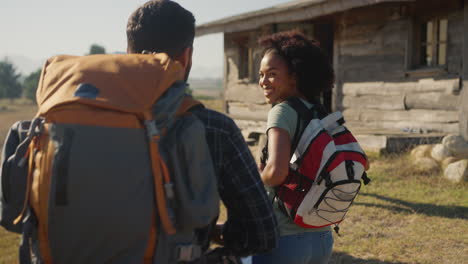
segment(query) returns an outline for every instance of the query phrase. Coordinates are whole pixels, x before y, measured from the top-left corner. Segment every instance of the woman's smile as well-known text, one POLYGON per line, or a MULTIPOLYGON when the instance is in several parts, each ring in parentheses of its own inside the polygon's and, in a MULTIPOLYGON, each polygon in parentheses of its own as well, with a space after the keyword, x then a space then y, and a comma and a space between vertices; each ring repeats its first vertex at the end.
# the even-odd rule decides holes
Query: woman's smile
POLYGON ((295 77, 289 72, 288 67, 286 63, 282 57, 276 54, 271 52, 267 52, 264 56, 261 62, 259 73, 259 84, 262 89, 267 103, 271 104, 280 102, 291 96, 296 96, 297 94, 296 84, 295 77))
POLYGON ((273 89, 269 88, 263 88, 264 90, 264 95, 265 97, 269 97, 273 92, 273 89))

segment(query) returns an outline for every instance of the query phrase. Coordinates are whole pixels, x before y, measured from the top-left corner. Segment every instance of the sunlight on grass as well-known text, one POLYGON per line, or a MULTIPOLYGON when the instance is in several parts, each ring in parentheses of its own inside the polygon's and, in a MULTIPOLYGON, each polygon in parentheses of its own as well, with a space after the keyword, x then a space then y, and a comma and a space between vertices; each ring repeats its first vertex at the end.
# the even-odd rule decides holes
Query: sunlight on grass
POLYGON ((0 228, 0 264, 7 264, 18 263, 18 248, 20 240, 20 236, 16 234, 8 232, 1 227, 0 228))
POLYGON ((335 258, 341 258, 341 262, 335 263, 463 263, 468 257, 468 205, 467 184, 452 184, 443 179, 438 171, 427 173, 412 167, 407 154, 399 155, 383 156, 373 160, 369 174, 372 180, 371 184, 363 187, 348 215, 347 219, 340 225, 342 231, 342 237, 335 236, 335 258), (348 262, 344 256, 352 256, 352 261, 348 262))

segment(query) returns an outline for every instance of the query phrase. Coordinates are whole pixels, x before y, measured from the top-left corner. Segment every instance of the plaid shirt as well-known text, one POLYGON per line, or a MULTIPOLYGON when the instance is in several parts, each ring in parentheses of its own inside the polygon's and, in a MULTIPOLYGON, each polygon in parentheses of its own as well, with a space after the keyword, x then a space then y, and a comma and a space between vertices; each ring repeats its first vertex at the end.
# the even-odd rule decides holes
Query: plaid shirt
POLYGON ((204 123, 206 130, 206 136, 218 179, 218 188, 221 198, 227 209, 228 218, 223 230, 224 245, 227 250, 239 256, 251 255, 266 252, 276 247, 279 237, 279 232, 276 219, 273 212, 271 203, 268 198, 262 182, 260 178, 256 164, 238 128, 232 119, 218 112, 200 107, 190 111, 204 123))

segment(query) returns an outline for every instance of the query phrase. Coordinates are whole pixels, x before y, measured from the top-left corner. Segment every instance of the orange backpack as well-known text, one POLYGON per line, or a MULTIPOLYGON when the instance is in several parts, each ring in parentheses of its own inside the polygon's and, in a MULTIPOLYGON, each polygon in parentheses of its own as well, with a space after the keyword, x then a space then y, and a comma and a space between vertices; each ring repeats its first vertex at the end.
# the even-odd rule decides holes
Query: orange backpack
MULTIPOLYGON (((37 238, 40 259, 45 263, 103 263, 111 260, 115 263, 154 263, 156 249, 171 236, 180 231, 188 233, 187 238, 175 246, 177 252, 158 257, 160 263, 174 263, 171 261, 191 261, 201 256, 200 246, 191 244, 187 241, 193 240, 193 230, 207 225, 218 215, 218 199, 213 168, 200 122, 186 115, 188 109, 201 103, 182 95, 185 89, 184 72, 180 64, 164 54, 133 54, 127 55, 59 56, 49 59, 43 68, 37 92, 38 112, 29 130, 29 147, 18 165, 23 165, 27 159, 28 170, 23 210, 14 223, 22 221, 29 224, 29 228, 23 228, 23 236, 37 238), (181 155, 176 137, 172 135, 188 129, 194 138, 186 147, 181 139, 180 145, 185 148, 194 148, 199 152, 191 154, 199 157, 204 166, 186 178, 186 172, 178 173, 178 164, 173 161, 173 156, 181 155), (194 226, 187 226, 181 218, 191 219, 197 217, 194 212, 187 216, 185 205, 179 205, 185 192, 202 192, 215 194, 201 213, 206 217, 194 226), (162 109, 173 107, 173 113, 161 113, 156 110, 158 103, 163 105, 162 109), (192 178, 204 176, 203 180, 196 179, 198 186, 192 187, 192 178), (176 96, 168 95, 169 91, 178 91, 176 96), (161 114, 160 121, 153 115, 161 114), (183 189, 193 187, 195 191, 183 189), (196 140, 201 141, 194 146, 196 140)), ((29 245, 23 245, 22 258, 29 252, 29 245)), ((204 199, 199 196, 186 198, 189 202, 197 198, 204 199)))

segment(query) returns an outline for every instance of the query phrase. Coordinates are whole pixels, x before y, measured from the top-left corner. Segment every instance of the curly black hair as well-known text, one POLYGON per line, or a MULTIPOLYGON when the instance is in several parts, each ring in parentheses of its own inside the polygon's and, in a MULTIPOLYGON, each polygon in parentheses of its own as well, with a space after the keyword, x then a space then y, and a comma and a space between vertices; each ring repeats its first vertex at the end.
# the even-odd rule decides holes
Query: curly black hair
POLYGON ((169 0, 152 0, 147 2, 132 13, 128 20, 127 27, 127 44, 129 53, 140 53, 145 50, 149 52, 164 52, 173 58, 181 54, 185 48, 192 46, 195 34, 195 19, 192 13, 181 6, 177 3, 169 0))
POLYGON ((284 59, 288 66, 289 72, 296 76, 297 88, 306 98, 309 101, 313 101, 323 93, 331 90, 334 85, 335 76, 333 68, 326 53, 321 48, 317 41, 307 38, 304 34, 297 30, 281 32, 265 36, 259 39, 259 44, 264 48, 263 55, 271 52, 278 55, 284 59))

